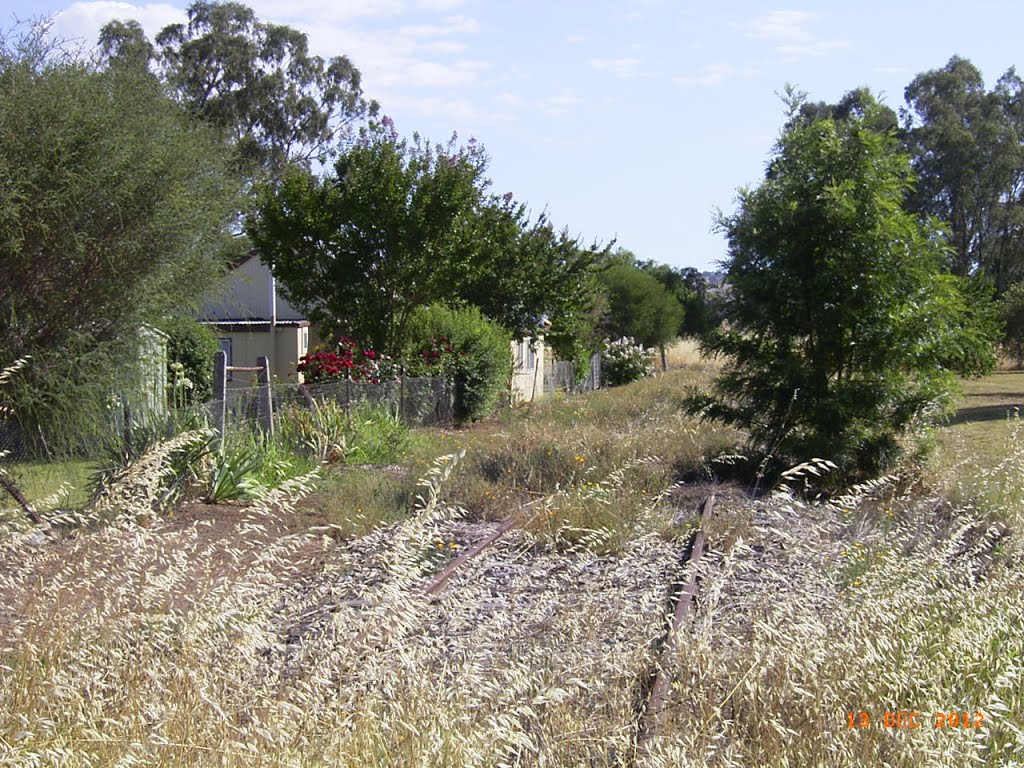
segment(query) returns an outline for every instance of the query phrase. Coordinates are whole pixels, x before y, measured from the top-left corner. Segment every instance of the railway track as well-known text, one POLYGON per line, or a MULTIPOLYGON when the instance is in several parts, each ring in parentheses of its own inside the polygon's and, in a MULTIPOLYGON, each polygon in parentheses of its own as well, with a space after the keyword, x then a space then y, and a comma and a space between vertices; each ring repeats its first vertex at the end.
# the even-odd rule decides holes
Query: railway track
MULTIPOLYGON (((697 567, 707 548, 707 538, 704 526, 714 513, 715 498, 714 493, 704 498, 699 507, 700 524, 690 537, 680 556, 678 572, 669 590, 669 610, 666 614, 666 627, 657 644, 654 665, 642 687, 640 714, 636 727, 636 753, 638 758, 646 757, 658 733, 664 728, 666 705, 672 682, 669 661, 678 650, 681 631, 692 610, 699 589, 697 567)), ((426 595, 434 599, 445 588, 457 571, 494 544, 506 534, 518 526, 515 519, 509 517, 497 529, 461 554, 437 574, 424 589, 426 595)))
MULTIPOLYGON (((709 548, 704 526, 715 510, 715 496, 706 496, 698 506, 700 523, 674 556, 667 541, 658 544, 660 564, 640 580, 646 582, 644 609, 633 614, 645 629, 616 634, 618 647, 628 649, 640 636, 644 647, 653 648, 653 658, 630 671, 617 686, 633 689, 632 722, 627 726, 633 737, 628 755, 618 754, 624 764, 642 764, 650 754, 658 736, 664 731, 672 684, 672 660, 681 645, 687 621, 693 613, 699 586, 696 567, 709 548)), ((535 567, 535 556, 513 544, 492 557, 490 553, 511 533, 528 525, 534 517, 527 513, 503 520, 475 541, 463 539, 463 550, 438 571, 418 583, 408 583, 406 598, 388 599, 384 605, 368 597, 335 599, 320 603, 310 614, 326 619, 339 611, 351 617, 343 622, 356 631, 344 643, 359 650, 360 655, 373 654, 405 642, 414 642, 419 632, 444 633, 445 617, 456 604, 462 608, 473 602, 476 577, 456 578, 486 556, 487 562, 479 566, 481 576, 487 581, 493 568, 528 571, 535 567), (391 633, 390 627, 405 626, 382 645, 379 640, 391 633), (512 560, 508 560, 509 552, 519 552, 512 560)), ((587 592, 608 587, 607 564, 619 560, 615 557, 595 558, 594 570, 576 571, 577 576, 554 583, 542 578, 525 597, 526 601, 552 593, 563 595, 561 604, 573 610, 574 599, 566 587, 574 583, 587 592), (600 578, 603 588, 590 581, 600 578)), ((500 577, 492 587, 484 616, 508 614, 504 620, 516 625, 523 609, 524 592, 506 592, 500 577)), ((538 633, 551 632, 551 627, 518 625, 523 637, 536 638, 538 633)), ((306 632, 298 631, 290 640, 298 652, 306 632)), ((553 636, 554 645, 565 642, 564 637, 553 636)), ((460 626, 465 628, 466 617, 463 613, 460 626)), ((574 610, 587 603, 581 599, 574 610)))

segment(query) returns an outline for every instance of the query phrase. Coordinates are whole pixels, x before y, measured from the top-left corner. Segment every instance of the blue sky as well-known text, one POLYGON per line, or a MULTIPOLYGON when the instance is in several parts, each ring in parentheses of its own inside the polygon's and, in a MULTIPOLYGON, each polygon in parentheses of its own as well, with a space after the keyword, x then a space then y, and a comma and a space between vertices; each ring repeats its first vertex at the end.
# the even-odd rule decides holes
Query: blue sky
MULTIPOLYGON (((1024 4, 978 0, 974 3, 875 1, 799 4, 750 2, 700 3, 665 0, 596 0, 589 2, 542 0, 255 0, 249 3, 261 19, 289 24, 308 33, 313 51, 325 56, 347 54, 363 73, 365 94, 379 101, 400 132, 445 141, 453 132, 482 141, 491 157, 490 175, 495 192, 510 192, 587 242, 615 240, 643 259, 710 270, 725 254, 725 239, 711 230, 714 209, 733 210, 736 188, 757 183, 784 118, 778 93, 790 82, 817 100, 835 101, 849 89, 866 84, 895 109, 903 104, 903 88, 919 72, 943 66, 954 53, 972 60, 990 87, 1017 59, 1024 4)), ((137 18, 152 37, 163 25, 184 19, 185 2, 130 3, 101 0, 65 4, 48 0, 0 0, 0 21, 53 16, 56 33, 92 44, 101 25, 112 18, 137 18)))

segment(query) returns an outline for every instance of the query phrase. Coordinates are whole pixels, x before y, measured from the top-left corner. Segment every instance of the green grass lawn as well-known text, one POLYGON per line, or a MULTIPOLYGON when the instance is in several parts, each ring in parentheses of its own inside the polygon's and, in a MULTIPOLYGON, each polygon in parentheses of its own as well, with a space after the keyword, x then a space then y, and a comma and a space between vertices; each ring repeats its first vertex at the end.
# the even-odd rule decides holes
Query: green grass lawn
MULTIPOLYGON (((36 503, 59 492, 63 484, 64 490, 56 500, 55 506, 77 508, 85 504, 89 497, 88 480, 96 468, 94 462, 83 460, 70 460, 59 462, 16 462, 4 465, 30 503, 36 503)), ((5 498, 0 500, 0 506, 11 506, 12 500, 5 498)))
POLYGON ((1018 415, 1024 408, 1024 371, 1000 371, 987 377, 961 382, 962 394, 957 411, 947 424, 936 430, 937 452, 930 474, 940 491, 955 504, 979 510, 1007 523, 1014 524, 1024 518, 1024 425, 1018 415))
POLYGON ((1016 413, 1024 410, 1024 371, 1000 371, 990 376, 961 382, 963 394, 957 411, 943 431, 945 440, 952 438, 983 454, 998 455, 1004 453, 1013 431, 1016 413))

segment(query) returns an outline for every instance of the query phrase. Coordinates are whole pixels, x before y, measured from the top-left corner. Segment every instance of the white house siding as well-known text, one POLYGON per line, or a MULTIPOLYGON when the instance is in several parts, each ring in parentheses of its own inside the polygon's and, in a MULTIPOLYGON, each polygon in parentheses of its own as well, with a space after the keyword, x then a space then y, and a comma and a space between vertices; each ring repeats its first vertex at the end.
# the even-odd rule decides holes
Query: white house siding
POLYGON ((544 369, 547 353, 547 349, 542 337, 538 337, 535 344, 534 339, 527 337, 511 343, 511 348, 514 364, 511 386, 511 397, 513 404, 531 402, 544 396, 544 369))

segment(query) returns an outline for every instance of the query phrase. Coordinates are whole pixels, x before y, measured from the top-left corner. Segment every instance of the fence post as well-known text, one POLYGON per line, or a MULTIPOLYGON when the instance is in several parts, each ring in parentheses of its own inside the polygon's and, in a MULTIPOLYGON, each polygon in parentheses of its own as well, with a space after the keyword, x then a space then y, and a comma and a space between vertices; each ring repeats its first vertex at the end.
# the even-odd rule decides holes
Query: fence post
POLYGON ((351 430, 351 375, 350 371, 346 369, 346 401, 345 405, 346 409, 346 417, 347 427, 351 430))
POLYGON ((213 416, 214 428, 218 437, 218 442, 222 441, 225 433, 226 417, 226 394, 227 360, 226 352, 218 351, 214 355, 213 396, 213 416))
POLYGON ((400 394, 399 403, 399 415, 402 421, 406 422, 405 403, 404 391, 405 379, 405 374, 404 365, 399 365, 399 381, 400 387, 399 396, 400 394))
POLYGON ((273 427, 273 413, 269 359, 265 356, 259 356, 257 360, 259 389, 257 415, 261 428, 265 435, 272 437, 274 432, 273 427))
POLYGON ((122 398, 123 437, 125 452, 128 457, 132 457, 134 449, 133 438, 133 419, 132 410, 130 405, 126 398, 122 398))

